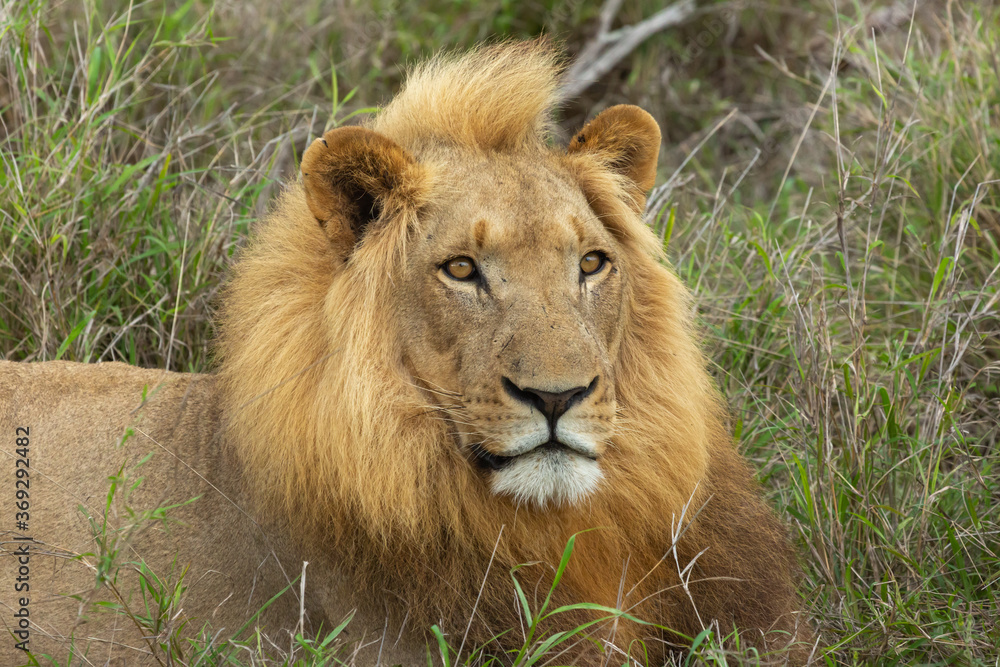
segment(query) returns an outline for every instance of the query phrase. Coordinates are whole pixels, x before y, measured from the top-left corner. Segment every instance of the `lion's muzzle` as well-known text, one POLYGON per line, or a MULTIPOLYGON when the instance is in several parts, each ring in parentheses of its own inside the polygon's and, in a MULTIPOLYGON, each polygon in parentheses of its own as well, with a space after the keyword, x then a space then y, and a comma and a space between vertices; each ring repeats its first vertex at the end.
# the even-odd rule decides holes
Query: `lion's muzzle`
POLYGON ((582 406, 598 386, 599 378, 595 376, 589 383, 558 391, 550 391, 519 385, 506 376, 501 379, 505 394, 517 403, 529 408, 537 426, 533 429, 534 435, 508 444, 508 449, 499 453, 482 442, 469 445, 472 463, 489 475, 493 492, 511 496, 518 502, 531 502, 543 507, 551 502, 558 504, 573 504, 593 492, 603 477, 598 461, 600 453, 597 443, 579 432, 560 426, 560 419, 576 406, 582 406))

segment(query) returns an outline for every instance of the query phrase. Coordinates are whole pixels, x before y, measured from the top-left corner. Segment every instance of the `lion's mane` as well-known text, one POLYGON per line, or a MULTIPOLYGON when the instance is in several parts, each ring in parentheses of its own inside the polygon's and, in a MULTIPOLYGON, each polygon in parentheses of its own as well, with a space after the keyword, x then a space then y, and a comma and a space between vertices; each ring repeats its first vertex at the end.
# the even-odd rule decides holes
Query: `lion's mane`
MULTIPOLYGON (((262 507, 280 515, 304 541, 321 544, 366 586, 398 596, 422 621, 450 622, 461 631, 477 599, 483 635, 515 626, 518 613, 508 570, 524 562, 556 563, 569 537, 584 530, 560 589, 561 599, 616 605, 693 636, 713 617, 726 624, 767 623, 787 612, 793 583, 774 563, 792 563, 782 530, 763 504, 726 431, 724 413, 693 332, 691 295, 664 265, 661 249, 635 209, 642 196, 592 157, 563 156, 596 211, 620 239, 632 270, 644 277, 627 288, 623 339, 615 373, 621 425, 601 465, 607 480, 581 507, 522 508, 492 494, 454 445, 444 421, 429 406, 401 363, 391 299, 405 255, 406 232, 368 237, 346 262, 336 254, 308 207, 301 185, 289 186, 240 254, 222 302, 219 375, 227 442, 244 466, 246 484, 262 507), (679 583, 676 560, 682 567, 700 553, 691 590, 698 613, 679 583), (674 552, 669 549, 686 505, 685 525, 701 509, 674 552), (727 585, 729 579, 758 582, 749 589, 727 585), (732 607, 745 606, 744 617, 732 616, 732 607)), ((412 72, 403 90, 369 125, 419 157, 428 143, 451 142, 487 153, 557 151, 548 141, 549 115, 557 96, 558 56, 544 42, 487 47, 460 57, 439 57, 412 72)), ((416 229, 423 195, 403 193, 384 203, 385 214, 407 219, 398 229, 416 229)), ((644 630, 619 627, 618 638, 643 635, 644 630)), ((432 168, 424 179, 435 188, 432 168)))

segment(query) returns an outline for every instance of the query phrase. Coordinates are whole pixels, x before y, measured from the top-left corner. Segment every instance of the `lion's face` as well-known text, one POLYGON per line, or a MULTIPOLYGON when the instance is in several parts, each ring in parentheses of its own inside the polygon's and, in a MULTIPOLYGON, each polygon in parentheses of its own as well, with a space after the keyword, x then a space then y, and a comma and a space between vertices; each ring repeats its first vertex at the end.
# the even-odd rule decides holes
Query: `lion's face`
POLYGON ((437 176, 453 188, 424 214, 421 237, 407 249, 407 267, 398 294, 399 321, 404 322, 402 352, 407 369, 454 434, 454 442, 495 491, 521 502, 573 503, 589 495, 602 480, 601 459, 613 431, 615 417, 614 364, 621 330, 623 265, 617 242, 588 205, 582 191, 555 161, 492 158, 449 160, 437 176))
POLYGON ((660 136, 655 120, 634 106, 607 109, 576 134, 565 154, 533 143, 531 149, 490 151, 438 141, 411 152, 384 134, 352 126, 329 131, 306 151, 302 165, 307 204, 348 266, 343 276, 371 294, 390 294, 393 304, 391 354, 426 407, 450 433, 442 447, 452 447, 496 494, 538 505, 577 503, 596 490, 603 479, 602 462, 616 425, 615 373, 624 324, 629 259, 636 251, 624 251, 630 233, 611 227, 622 215, 599 215, 603 193, 611 191, 637 221, 641 195, 653 183, 660 136))

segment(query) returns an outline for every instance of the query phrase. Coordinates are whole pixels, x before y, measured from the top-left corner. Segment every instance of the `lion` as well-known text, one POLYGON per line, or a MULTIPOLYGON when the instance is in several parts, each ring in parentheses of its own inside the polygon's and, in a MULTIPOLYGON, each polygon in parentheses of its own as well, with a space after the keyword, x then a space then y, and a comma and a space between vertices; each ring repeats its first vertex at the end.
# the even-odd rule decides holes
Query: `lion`
POLYGON ((463 55, 440 55, 412 70, 399 94, 365 125, 331 129, 309 146, 301 161, 301 181, 289 184, 236 260, 220 301, 217 371, 211 375, 179 374, 109 363, 89 365, 59 362, 0 365, 0 405, 10 480, 20 453, 30 455, 30 521, 17 530, 3 525, 3 665, 32 653, 143 665, 178 647, 176 637, 206 632, 215 637, 255 628, 280 648, 296 633, 325 632, 351 616, 343 638, 355 643, 360 664, 426 664, 431 623, 458 649, 484 643, 495 655, 520 645, 525 621, 556 582, 550 606, 570 605, 541 629, 550 633, 587 624, 589 637, 561 648, 575 664, 600 664, 616 651, 659 663, 705 629, 796 663, 805 661, 812 636, 796 593, 797 561, 781 522, 767 507, 726 426, 727 416, 697 340, 691 296, 666 263, 663 248, 641 217, 647 192, 654 184, 661 134, 652 116, 632 105, 608 107, 575 133, 565 149, 553 145, 551 113, 558 99, 559 52, 542 40, 480 47, 463 55), (14 600, 19 558, 30 561, 30 590, 14 600), (150 581, 167 587, 169 604, 150 603, 150 581), (13 429, 23 428, 25 450, 15 450, 13 429), (558 565, 569 543, 573 547, 564 571, 558 565))

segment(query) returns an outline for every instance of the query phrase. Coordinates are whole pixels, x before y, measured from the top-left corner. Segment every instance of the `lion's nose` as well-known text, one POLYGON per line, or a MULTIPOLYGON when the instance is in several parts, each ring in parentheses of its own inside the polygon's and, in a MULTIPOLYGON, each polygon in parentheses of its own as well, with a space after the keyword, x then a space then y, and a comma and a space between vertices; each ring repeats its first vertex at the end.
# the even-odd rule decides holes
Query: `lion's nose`
POLYGON ((597 376, 586 386, 578 386, 561 392, 552 392, 530 387, 520 387, 508 378, 503 376, 502 382, 506 392, 514 399, 538 409, 547 419, 551 429, 554 433, 555 425, 559 418, 573 406, 592 393, 596 387, 598 382, 597 376))

